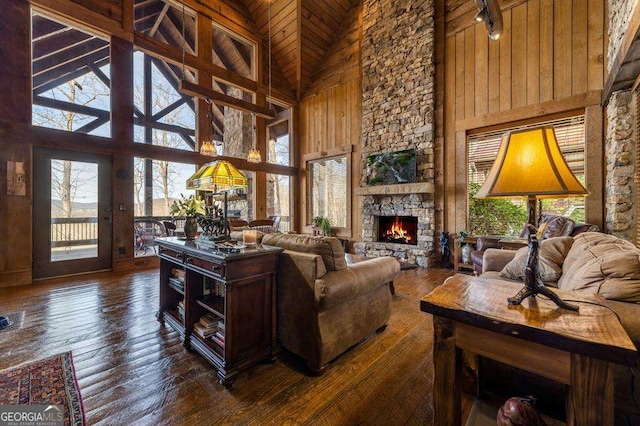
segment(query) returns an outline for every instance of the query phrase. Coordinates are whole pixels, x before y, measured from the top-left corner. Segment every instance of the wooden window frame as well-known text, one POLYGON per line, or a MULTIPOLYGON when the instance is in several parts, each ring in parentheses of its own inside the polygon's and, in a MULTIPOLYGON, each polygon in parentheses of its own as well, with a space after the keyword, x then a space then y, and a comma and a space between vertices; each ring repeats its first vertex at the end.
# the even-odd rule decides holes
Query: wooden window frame
POLYGON ((306 197, 307 205, 305 222, 307 226, 311 226, 313 215, 311 210, 312 184, 312 178, 310 170, 310 163, 344 157, 347 165, 346 174, 346 227, 332 227, 335 236, 348 237, 352 236, 352 157, 353 145, 349 145, 339 148, 335 148, 325 151, 304 154, 303 159, 307 173, 306 186, 306 197))

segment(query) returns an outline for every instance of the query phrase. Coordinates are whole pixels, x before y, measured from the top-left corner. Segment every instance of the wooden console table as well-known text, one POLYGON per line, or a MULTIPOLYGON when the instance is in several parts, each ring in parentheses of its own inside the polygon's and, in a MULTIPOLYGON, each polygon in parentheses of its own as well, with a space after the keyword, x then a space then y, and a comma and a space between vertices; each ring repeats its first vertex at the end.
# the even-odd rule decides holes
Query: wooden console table
POLYGON ((239 372, 264 359, 273 359, 276 347, 276 316, 275 279, 278 269, 280 248, 259 245, 255 247, 242 249, 240 253, 229 253, 217 250, 212 244, 186 240, 175 237, 157 238, 161 262, 160 273, 160 301, 157 316, 159 321, 167 323, 179 333, 186 348, 195 350, 216 367, 218 378, 225 387, 231 386, 239 372), (207 322, 208 327, 203 332, 202 322, 207 322))
POLYGON ((557 291, 566 300, 579 301, 580 312, 573 312, 558 308, 552 302, 539 298, 535 300, 528 298, 521 306, 508 306, 506 299, 512 296, 521 288, 521 284, 457 274, 421 299, 421 310, 434 315, 434 345, 433 354, 435 375, 433 400, 435 416, 434 425, 460 425, 462 420, 460 411, 461 349, 543 376, 567 385, 566 412, 568 425, 613 425, 613 388, 612 363, 635 366, 638 356, 636 349, 613 312, 605 307, 593 305, 603 303, 598 295, 584 295, 557 291))

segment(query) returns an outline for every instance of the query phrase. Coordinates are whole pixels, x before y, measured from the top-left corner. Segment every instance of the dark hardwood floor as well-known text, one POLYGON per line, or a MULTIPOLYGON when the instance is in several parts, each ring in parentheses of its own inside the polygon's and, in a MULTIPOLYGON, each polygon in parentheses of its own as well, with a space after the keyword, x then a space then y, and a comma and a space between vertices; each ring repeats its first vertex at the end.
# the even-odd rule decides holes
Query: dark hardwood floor
POLYGON ((187 352, 180 343, 177 333, 159 324, 154 316, 158 306, 158 270, 152 270, 133 273, 104 273, 49 281, 27 286, 0 289, 0 315, 24 311, 24 323, 20 329, 0 332, 0 369, 71 350, 89 424, 278 424, 351 425, 432 424, 431 394, 433 377, 431 316, 419 311, 419 299, 451 274, 450 270, 413 269, 402 272, 395 282, 392 317, 386 330, 367 339, 334 361, 322 377, 309 377, 302 360, 284 351, 274 364, 260 364, 240 374, 230 391, 219 384, 213 367, 197 354, 187 352))

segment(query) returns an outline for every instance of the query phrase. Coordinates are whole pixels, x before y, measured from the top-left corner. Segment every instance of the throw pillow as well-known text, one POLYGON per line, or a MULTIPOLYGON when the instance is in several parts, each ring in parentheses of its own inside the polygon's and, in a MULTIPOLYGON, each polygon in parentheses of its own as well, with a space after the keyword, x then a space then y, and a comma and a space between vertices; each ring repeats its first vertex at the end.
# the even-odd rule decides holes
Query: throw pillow
MULTIPOLYGON (((569 251, 573 242, 573 237, 554 237, 542 241, 540 245, 538 270, 541 278, 545 283, 554 283, 558 281, 562 273, 562 266, 564 259, 569 251)), ((522 247, 516 253, 515 257, 499 272, 499 276, 505 278, 524 281, 525 269, 528 251, 528 247, 522 247)))
POLYGON ((640 249, 636 248, 633 243, 619 239, 614 236, 600 233, 584 233, 575 237, 575 243, 569 254, 565 263, 563 275, 558 286, 563 290, 590 293, 596 293, 608 299, 630 302, 640 302, 640 249))

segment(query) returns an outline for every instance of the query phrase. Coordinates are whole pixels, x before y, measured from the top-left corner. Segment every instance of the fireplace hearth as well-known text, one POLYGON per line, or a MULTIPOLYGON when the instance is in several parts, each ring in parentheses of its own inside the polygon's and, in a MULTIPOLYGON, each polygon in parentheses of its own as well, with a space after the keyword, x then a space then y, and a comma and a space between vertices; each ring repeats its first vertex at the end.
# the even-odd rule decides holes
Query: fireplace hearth
POLYGON ((414 216, 396 216, 378 216, 378 235, 377 242, 383 242, 413 245, 417 245, 417 232, 418 218, 414 216))

